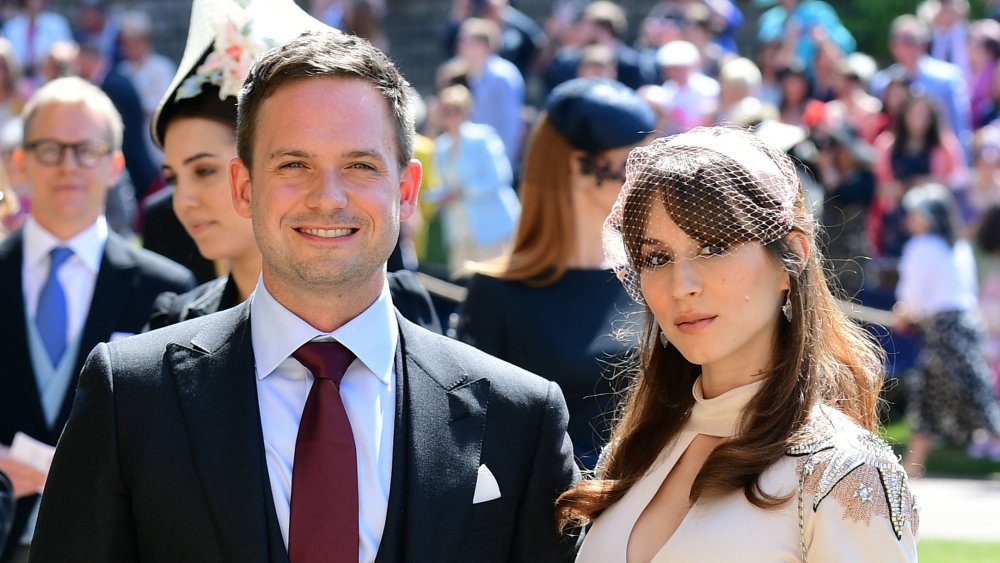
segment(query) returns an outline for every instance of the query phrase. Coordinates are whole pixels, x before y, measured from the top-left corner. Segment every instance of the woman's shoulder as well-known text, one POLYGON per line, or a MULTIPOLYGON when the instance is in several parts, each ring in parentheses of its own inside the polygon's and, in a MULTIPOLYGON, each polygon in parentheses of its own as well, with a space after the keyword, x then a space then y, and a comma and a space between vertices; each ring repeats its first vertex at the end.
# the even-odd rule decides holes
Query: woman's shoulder
POLYGON ((815 408, 811 419, 802 432, 803 439, 787 451, 788 455, 798 458, 797 467, 803 504, 814 513, 832 512, 847 524, 872 528, 879 519, 887 524, 898 542, 906 537, 916 537, 919 522, 917 508, 906 473, 889 444, 878 435, 864 428, 837 409, 825 405, 815 408))
POLYGON ((184 293, 179 294, 168 292, 159 295, 152 306, 152 314, 148 325, 149 329, 159 328, 208 314, 227 307, 222 303, 231 279, 227 275, 223 277, 208 281, 184 293))

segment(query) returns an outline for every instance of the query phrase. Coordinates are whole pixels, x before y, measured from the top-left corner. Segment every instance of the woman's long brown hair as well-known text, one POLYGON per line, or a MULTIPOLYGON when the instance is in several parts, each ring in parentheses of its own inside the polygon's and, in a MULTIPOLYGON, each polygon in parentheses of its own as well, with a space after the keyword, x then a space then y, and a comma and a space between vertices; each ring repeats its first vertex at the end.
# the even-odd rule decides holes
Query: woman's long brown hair
POLYGON ((571 154, 575 150, 549 122, 544 112, 533 127, 526 148, 519 191, 522 207, 522 212, 514 237, 511 252, 497 261, 471 264, 469 270, 511 281, 519 281, 536 286, 550 285, 560 279, 567 269, 572 256, 576 238, 570 187, 570 170, 571 154))
MULTIPOLYGON (((800 190, 795 206, 791 231, 805 236, 811 247, 805 262, 792 250, 787 237, 764 246, 789 273, 793 320, 789 322, 779 315, 769 370, 762 387, 744 411, 736 435, 713 450, 698 474, 691 489, 690 502, 742 490, 747 500, 762 509, 774 509, 784 504, 789 497, 774 496, 760 487, 761 473, 784 455, 790 446, 805 438, 799 433, 815 403, 825 403, 837 408, 871 431, 878 426, 878 398, 883 379, 884 355, 872 335, 842 314, 828 285, 816 241, 815 219, 809 213, 800 190)), ((694 403, 692 388, 701 367, 687 361, 674 346, 662 347, 659 338, 660 330, 648 309, 640 345, 639 365, 625 397, 624 406, 594 479, 582 480, 557 499, 557 514, 563 528, 591 521, 617 501, 646 473, 662 450, 677 436, 689 417, 694 403)), ((671 183, 681 180, 659 177, 646 189, 634 189, 635 198, 659 199, 680 227, 684 228, 683 202, 672 201, 667 195, 671 183)), ((639 201, 626 202, 625 218, 644 233, 649 206, 639 201)), ((716 218, 713 224, 730 227, 729 239, 752 240, 752 235, 733 222, 739 210, 730 208, 733 218, 716 218)), ((703 162, 707 178, 717 177, 723 166, 732 171, 733 162, 717 156, 703 162)), ((630 256, 638 250, 629 248, 630 256)))

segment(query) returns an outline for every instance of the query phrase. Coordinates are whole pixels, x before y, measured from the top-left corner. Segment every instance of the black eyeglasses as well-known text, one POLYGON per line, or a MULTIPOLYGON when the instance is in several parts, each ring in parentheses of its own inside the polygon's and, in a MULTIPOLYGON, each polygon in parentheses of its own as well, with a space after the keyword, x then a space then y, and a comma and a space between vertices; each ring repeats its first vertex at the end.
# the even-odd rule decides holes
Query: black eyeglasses
POLYGON ((44 165, 54 166, 62 164, 66 149, 71 150, 76 161, 82 167, 91 168, 97 165, 103 157, 109 154, 111 150, 108 144, 87 142, 73 143, 63 143, 48 139, 41 139, 24 144, 24 149, 35 153, 37 159, 44 165))

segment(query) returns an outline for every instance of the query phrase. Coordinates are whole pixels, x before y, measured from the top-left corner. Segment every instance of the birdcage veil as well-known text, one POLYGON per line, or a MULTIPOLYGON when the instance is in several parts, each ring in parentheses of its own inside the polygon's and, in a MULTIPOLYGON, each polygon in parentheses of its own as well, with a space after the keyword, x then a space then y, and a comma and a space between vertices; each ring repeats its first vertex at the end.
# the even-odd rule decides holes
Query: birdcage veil
MULTIPOLYGON (((646 263, 642 251, 652 205, 661 205, 668 215, 691 239, 711 247, 713 255, 722 254, 744 242, 772 243, 787 234, 792 227, 795 203, 799 193, 799 181, 792 161, 784 152, 767 144, 750 131, 734 127, 697 127, 685 133, 659 139, 633 150, 627 159, 625 183, 604 225, 604 249, 606 257, 632 298, 641 304, 640 277, 643 269, 662 265, 646 263)), ((695 259, 704 254, 677 252, 671 259, 695 259)))

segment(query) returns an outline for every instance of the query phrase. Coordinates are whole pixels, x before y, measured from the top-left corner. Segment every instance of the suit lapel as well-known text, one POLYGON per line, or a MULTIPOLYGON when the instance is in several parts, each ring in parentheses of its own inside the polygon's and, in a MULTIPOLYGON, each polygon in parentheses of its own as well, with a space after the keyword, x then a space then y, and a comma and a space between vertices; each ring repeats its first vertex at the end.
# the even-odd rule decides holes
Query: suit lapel
MULTIPOLYGON (((3 362, 5 374, 0 380, 0 393, 10 401, 0 400, 0 404, 6 404, 6 413, 0 415, 0 419, 9 418, 20 429, 39 439, 54 441, 57 435, 51 436, 44 418, 30 355, 25 323, 27 322, 23 294, 22 278, 23 250, 23 230, 17 230, 0 244, 0 308, 7 313, 0 318, 0 333, 4 334, 0 341, 0 356, 3 362)), ((13 436, 14 428, 3 428, 0 432, 11 436, 0 436, 0 442, 8 443, 13 436)))
MULTIPOLYGON (((403 541, 408 558, 456 561, 461 537, 471 509, 475 489, 491 382, 484 378, 474 379, 452 358, 442 356, 442 347, 433 345, 434 336, 423 331, 397 314, 400 331, 400 344, 404 395, 402 416, 406 431, 406 451, 402 455, 407 463, 403 541)), ((393 485, 390 491, 390 503, 399 477, 394 460, 393 485)))
POLYGON ((169 344, 166 353, 166 364, 173 374, 193 456, 216 528, 225 560, 246 561, 288 560, 276 525, 265 461, 249 322, 249 302, 240 306, 220 313, 188 344, 169 344))

